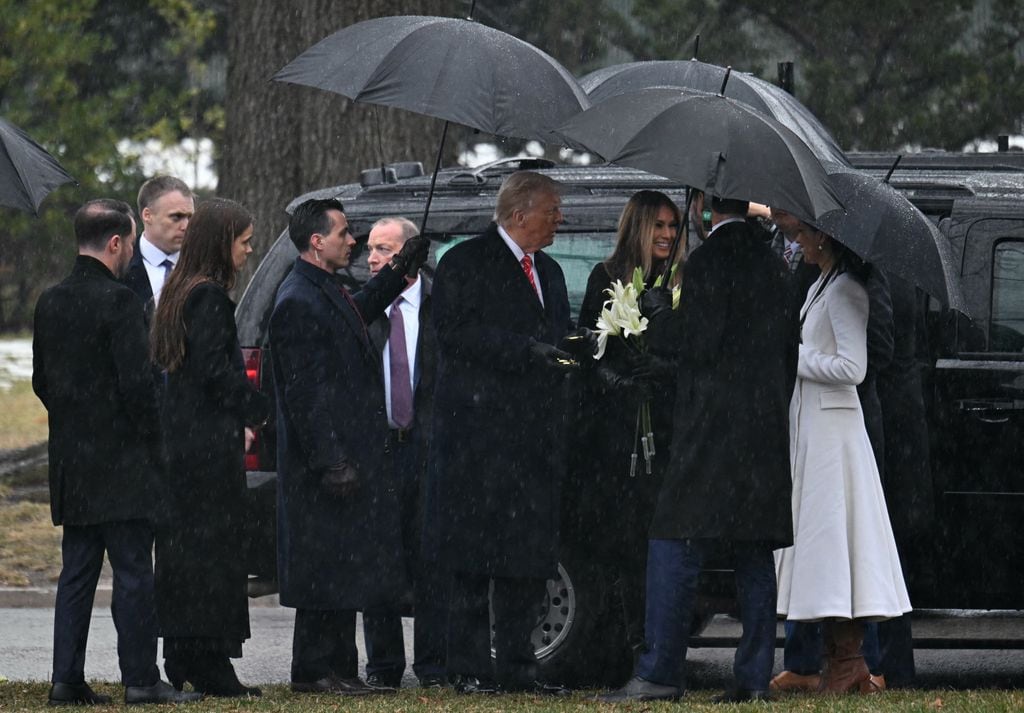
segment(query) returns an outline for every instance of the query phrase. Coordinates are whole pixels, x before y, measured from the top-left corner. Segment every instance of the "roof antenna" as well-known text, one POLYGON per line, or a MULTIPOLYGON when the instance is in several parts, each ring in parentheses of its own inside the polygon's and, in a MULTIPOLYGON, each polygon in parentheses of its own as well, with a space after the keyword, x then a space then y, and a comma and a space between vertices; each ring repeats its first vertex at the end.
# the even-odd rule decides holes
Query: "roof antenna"
POLYGON ((888 184, 892 175, 896 169, 902 158, 902 154, 896 156, 896 158, 894 162, 888 171, 883 181, 884 183, 888 184))
POLYGON ((719 92, 719 96, 724 96, 724 92, 731 74, 731 66, 727 66, 725 75, 719 92))
POLYGON ((374 105, 374 121, 376 130, 378 149, 380 160, 381 182, 383 184, 387 183, 387 179, 384 153, 381 135, 381 122, 379 116, 379 110, 377 105, 374 105))
POLYGON ((693 55, 692 59, 697 60, 699 56, 700 34, 701 33, 697 33, 695 39, 694 44, 693 55))

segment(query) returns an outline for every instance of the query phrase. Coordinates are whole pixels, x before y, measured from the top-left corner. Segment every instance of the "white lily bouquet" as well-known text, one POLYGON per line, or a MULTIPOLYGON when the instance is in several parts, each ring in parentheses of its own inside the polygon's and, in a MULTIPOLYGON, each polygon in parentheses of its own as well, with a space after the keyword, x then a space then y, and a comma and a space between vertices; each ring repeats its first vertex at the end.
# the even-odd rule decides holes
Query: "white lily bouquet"
MULTIPOLYGON (((631 281, 625 284, 616 279, 606 291, 610 298, 603 304, 596 326, 598 348, 594 355, 594 359, 601 359, 604 355, 610 337, 620 337, 627 348, 639 353, 647 353, 647 346, 644 336, 649 320, 640 313, 639 300, 646 287, 642 268, 636 267, 631 281)), ((646 474, 652 474, 652 462, 656 452, 651 416, 650 399, 644 399, 638 407, 633 450, 630 463, 630 477, 635 477, 638 463, 638 451, 643 453, 646 474)), ((678 308, 680 289, 677 285, 672 291, 672 309, 678 308)), ((662 279, 659 275, 654 286, 660 286, 662 279)), ((674 276, 675 266, 669 279, 674 276)))

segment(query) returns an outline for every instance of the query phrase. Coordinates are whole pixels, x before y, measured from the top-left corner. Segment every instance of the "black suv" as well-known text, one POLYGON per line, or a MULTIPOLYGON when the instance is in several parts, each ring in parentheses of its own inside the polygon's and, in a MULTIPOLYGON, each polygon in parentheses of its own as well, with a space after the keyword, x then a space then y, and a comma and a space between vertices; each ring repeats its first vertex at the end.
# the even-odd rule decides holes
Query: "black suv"
MULTIPOLYGON (((1024 409, 1024 155, 1008 153, 977 155, 936 153, 906 157, 890 181, 937 223, 954 248, 971 317, 965 318, 929 304, 927 357, 922 357, 933 460, 931 474, 922 471, 922 486, 935 498, 934 550, 925 577, 908 573, 912 600, 918 608, 1024 608, 1024 570, 1017 566, 1024 551, 1024 409)), ((683 205, 684 186, 643 172, 612 166, 557 166, 546 160, 510 159, 472 170, 442 170, 426 231, 432 240, 431 265, 451 246, 482 231, 491 220, 497 190, 506 174, 523 168, 539 170, 562 183, 564 223, 553 246, 547 251, 564 269, 574 315, 578 310, 591 267, 611 253, 618 217, 629 196, 643 188, 662 190, 683 205)), ((615 592, 614 569, 593 556, 593 531, 564 535, 559 579, 548 582, 548 597, 532 637, 547 678, 574 684, 613 685, 628 675, 632 661, 615 592)), ((313 197, 338 197, 344 204, 349 224, 359 243, 344 278, 355 289, 369 276, 361 251, 372 223, 382 216, 404 216, 418 223, 429 182, 417 163, 402 163, 381 171, 365 171, 362 182, 320 190, 297 198, 292 205, 313 197)), ((277 288, 297 254, 286 234, 282 234, 263 260, 240 301, 236 315, 250 378, 272 395, 267 328, 277 288)), ((272 422, 247 460, 251 511, 248 556, 252 594, 275 592, 275 442, 272 422)), ((693 627, 695 636, 712 613, 729 611, 733 589, 731 571, 710 566, 701 577, 702 607, 693 627)), ((593 507, 584 483, 569 479, 564 497, 568 523, 574 507, 593 507)), ((856 166, 882 175, 891 163, 891 155, 851 155, 856 166)))

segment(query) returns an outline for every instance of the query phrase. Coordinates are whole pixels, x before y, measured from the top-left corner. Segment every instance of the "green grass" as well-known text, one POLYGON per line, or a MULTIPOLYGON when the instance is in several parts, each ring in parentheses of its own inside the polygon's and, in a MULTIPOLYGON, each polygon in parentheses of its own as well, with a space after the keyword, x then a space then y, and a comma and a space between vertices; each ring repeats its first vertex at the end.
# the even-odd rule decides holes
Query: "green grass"
POLYGON ((48 426, 46 410, 33 392, 29 381, 18 381, 8 390, 0 390, 0 450, 26 447, 46 440, 48 435, 48 426))
MULTIPOLYGON (((654 713, 687 710, 729 713, 745 711, 855 713, 884 713, 900 711, 986 713, 1018 711, 1024 709, 1024 691, 934 691, 888 692, 878 696, 819 697, 794 695, 771 704, 716 705, 710 702, 712 691, 698 691, 690 694, 680 703, 648 703, 617 706, 606 706, 593 702, 591 693, 579 693, 568 699, 555 700, 523 695, 488 697, 464 697, 445 691, 421 691, 417 689, 405 689, 397 695, 357 698, 292 694, 286 686, 266 686, 261 699, 212 699, 173 710, 224 713, 238 711, 276 711, 284 713, 334 713, 338 712, 369 713, 438 713, 508 711, 539 713, 593 713, 597 711, 640 713, 654 713)), ((46 704, 48 684, 38 683, 0 682, 0 711, 48 711, 46 704)), ((97 684, 94 688, 113 697, 114 704, 105 708, 89 708, 96 711, 123 711, 123 689, 113 684, 97 684)), ((132 710, 168 711, 166 706, 140 706, 132 710)))

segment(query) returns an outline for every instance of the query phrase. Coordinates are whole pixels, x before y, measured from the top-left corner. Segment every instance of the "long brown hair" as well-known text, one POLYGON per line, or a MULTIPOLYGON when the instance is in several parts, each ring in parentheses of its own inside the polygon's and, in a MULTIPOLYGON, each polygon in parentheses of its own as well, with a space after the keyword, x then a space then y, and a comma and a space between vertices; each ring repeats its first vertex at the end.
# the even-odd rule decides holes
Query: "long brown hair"
MULTIPOLYGON (((611 278, 626 281, 631 280, 636 267, 641 267, 646 281, 652 281, 652 256, 654 228, 659 210, 663 207, 669 208, 672 212, 677 225, 681 224, 682 218, 680 208, 664 193, 651 190, 640 190, 631 197, 624 208, 619 220, 616 245, 612 253, 604 263, 611 278)), ((681 264, 685 250, 681 249, 677 252, 676 262, 681 264)), ((672 283, 677 285, 681 276, 678 269, 672 283)))
POLYGON ((150 335, 151 351, 154 362, 169 372, 175 371, 185 359, 186 331, 184 321, 184 306, 193 289, 202 283, 212 282, 229 291, 234 285, 237 276, 231 254, 234 240, 254 224, 252 215, 241 205, 231 200, 215 198, 202 202, 189 221, 177 264, 161 292, 150 335))

